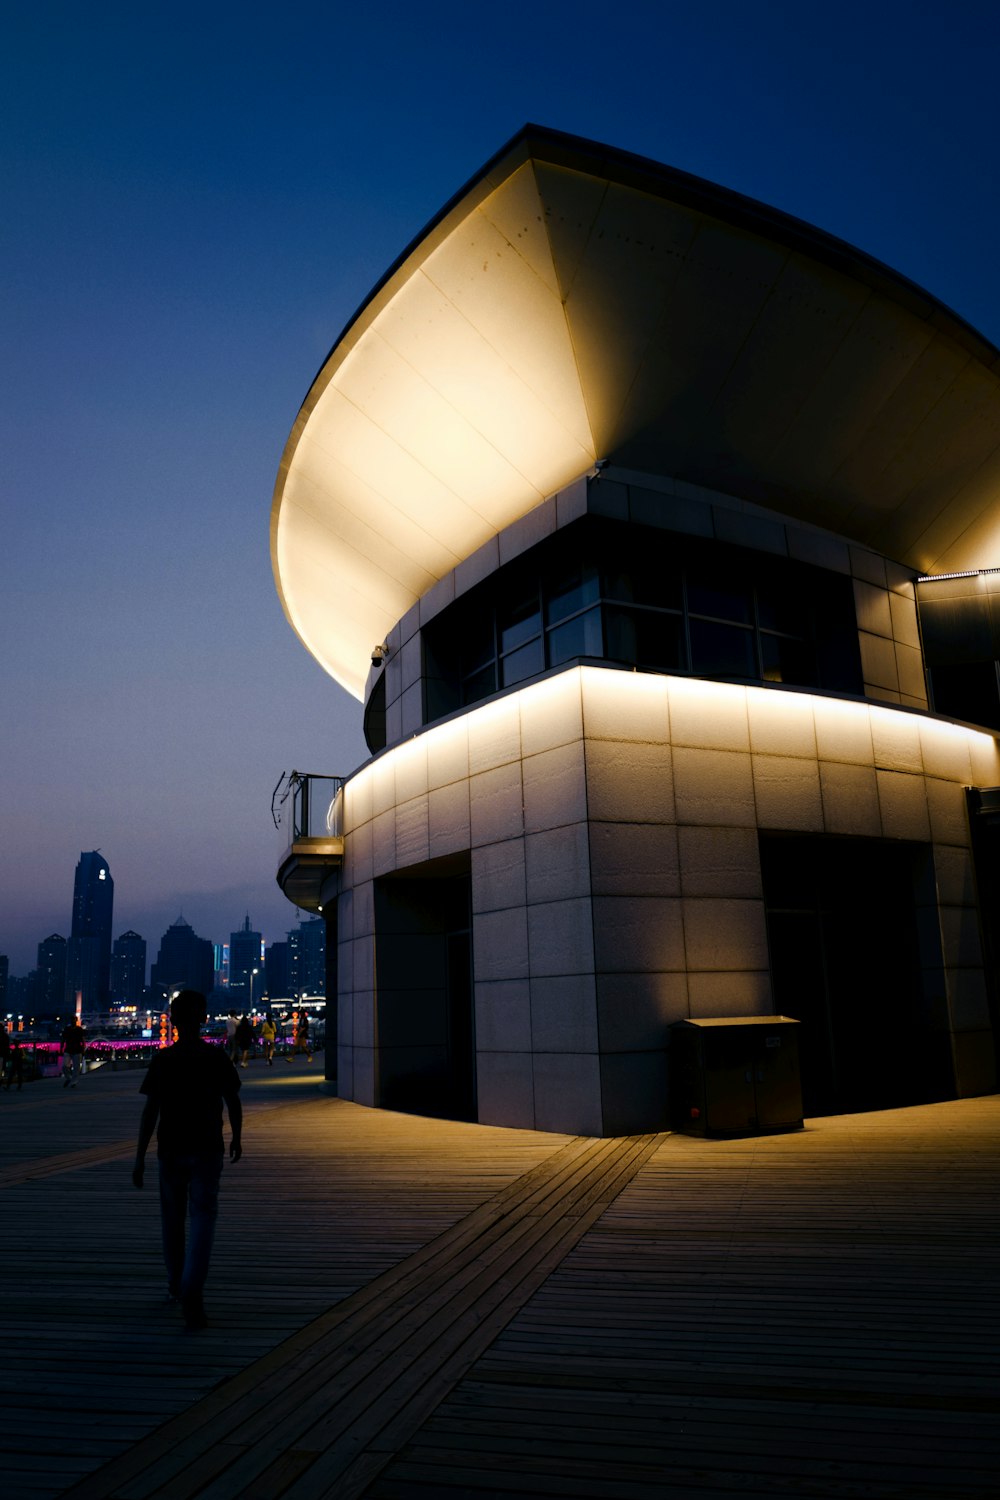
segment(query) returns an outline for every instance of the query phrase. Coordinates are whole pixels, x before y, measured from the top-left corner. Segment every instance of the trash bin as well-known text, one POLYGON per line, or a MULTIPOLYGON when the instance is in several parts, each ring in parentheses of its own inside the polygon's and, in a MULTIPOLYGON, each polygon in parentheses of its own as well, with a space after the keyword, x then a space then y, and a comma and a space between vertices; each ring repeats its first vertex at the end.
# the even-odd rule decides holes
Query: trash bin
POLYGON ((803 1120, 797 1020, 783 1016, 750 1016, 677 1021, 670 1029, 670 1111, 673 1128, 687 1133, 723 1137, 783 1132, 802 1128, 803 1120))

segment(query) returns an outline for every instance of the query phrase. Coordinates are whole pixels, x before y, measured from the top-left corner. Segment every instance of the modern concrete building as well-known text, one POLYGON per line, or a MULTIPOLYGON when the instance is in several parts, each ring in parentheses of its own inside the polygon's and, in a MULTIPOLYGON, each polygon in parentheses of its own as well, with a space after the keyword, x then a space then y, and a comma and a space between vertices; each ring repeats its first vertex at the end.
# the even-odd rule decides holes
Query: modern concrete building
POLYGON ((279 883, 295 904, 324 916, 337 975, 327 992, 338 1092, 362 1103, 552 1130, 605 1134, 660 1128, 668 1121, 668 1042, 674 1021, 780 1013, 800 1019, 806 1113, 859 1109, 990 1091, 996 1086, 996 801, 1000 694, 1000 354, 934 298, 859 251, 776 211, 656 163, 530 126, 486 165, 388 271, 340 337, 308 393, 281 460, 270 525, 274 575, 288 619, 315 658, 363 703, 371 759, 345 780, 292 774, 279 883))

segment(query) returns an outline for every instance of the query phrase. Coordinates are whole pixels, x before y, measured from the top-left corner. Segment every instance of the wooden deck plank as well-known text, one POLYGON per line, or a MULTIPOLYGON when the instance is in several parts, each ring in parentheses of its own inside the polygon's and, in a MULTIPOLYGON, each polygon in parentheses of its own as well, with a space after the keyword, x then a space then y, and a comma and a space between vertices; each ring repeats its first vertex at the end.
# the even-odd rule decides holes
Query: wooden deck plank
POLYGON ((379 1114, 318 1095, 286 1070, 279 1080, 247 1080, 247 1159, 227 1173, 209 1299, 214 1328, 189 1338, 162 1304, 155 1196, 127 1184, 139 1076, 85 1080, 94 1087, 1 1101, 0 1181, 10 1322, 3 1382, 5 1500, 48 1500, 55 1495, 166 1500, 291 1500, 599 1496, 660 1500, 664 1493, 707 1500, 810 1494, 836 1500, 995 1500, 1000 1490, 1000 1203, 1000 1099, 986 1099, 821 1122, 796 1135, 725 1143, 673 1136, 658 1144, 585 1142, 379 1114))
POLYGON ((380 1497, 588 1493, 607 1450, 622 1494, 769 1495, 990 1497, 1000 1493, 1000 1385, 996 1358, 1000 1323, 996 1180, 1000 1102, 994 1099, 817 1124, 811 1132, 777 1141, 718 1143, 672 1138, 641 1171, 367 1492, 380 1497))

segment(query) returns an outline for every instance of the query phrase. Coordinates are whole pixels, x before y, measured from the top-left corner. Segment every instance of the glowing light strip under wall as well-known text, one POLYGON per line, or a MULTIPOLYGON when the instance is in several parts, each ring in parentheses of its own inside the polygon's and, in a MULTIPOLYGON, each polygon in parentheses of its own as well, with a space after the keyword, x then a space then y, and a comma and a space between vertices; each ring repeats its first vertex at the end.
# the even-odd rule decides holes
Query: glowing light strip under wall
MULTIPOLYGON (((972 776, 975 782, 987 785, 1000 780, 1000 748, 993 734, 910 708, 804 692, 657 674, 624 672, 588 666, 576 667, 491 700, 441 724, 430 727, 386 751, 345 782, 347 827, 355 825, 350 806, 359 795, 367 795, 367 781, 373 781, 374 815, 396 804, 395 790, 378 798, 377 784, 380 779, 406 777, 407 761, 433 746, 444 751, 449 741, 466 738, 473 726, 482 734, 498 732, 514 709, 526 704, 547 704, 560 716, 567 711, 567 700, 575 696, 580 716, 580 738, 615 737, 587 731, 583 691, 661 697, 668 716, 672 700, 701 700, 715 718, 728 707, 742 716, 753 701, 768 714, 788 717, 789 726, 817 713, 856 722, 864 718, 868 727, 881 722, 892 731, 910 725, 922 736, 964 740, 975 755, 990 757, 989 775, 972 776)), ((898 769, 881 761, 873 749, 872 758, 837 757, 847 763, 872 765, 882 769, 898 769)), ((713 743, 708 738, 699 745, 688 742, 693 749, 737 748, 735 744, 713 743)), ((781 750, 755 751, 750 743, 749 738, 743 753, 781 754, 781 750)), ((674 744, 665 717, 663 743, 674 744)), ((816 747, 814 755, 794 758, 825 760, 816 747)), ((579 736, 569 735, 552 743, 567 743, 579 736)), ((520 742, 517 759, 527 754, 520 742)), ((630 736, 626 727, 620 737, 627 742, 630 736)))

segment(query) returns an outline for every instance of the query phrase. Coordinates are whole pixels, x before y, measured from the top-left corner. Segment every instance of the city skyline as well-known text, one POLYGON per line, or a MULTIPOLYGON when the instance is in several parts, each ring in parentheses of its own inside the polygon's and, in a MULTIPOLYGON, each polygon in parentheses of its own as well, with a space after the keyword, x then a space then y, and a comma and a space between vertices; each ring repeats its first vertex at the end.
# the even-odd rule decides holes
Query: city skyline
POLYGON ((100 850, 115 873, 115 936, 132 929, 152 943, 181 911, 198 933, 229 933, 248 909, 267 939, 280 938, 294 917, 274 879, 280 844, 268 813, 272 789, 283 770, 347 775, 366 758, 359 704, 326 677, 287 627, 271 576, 267 534, 272 491, 286 437, 316 369, 386 266, 494 150, 529 119, 669 163, 820 226, 928 289, 996 344, 1000 342, 1000 291, 993 256, 1000 206, 989 190, 997 136, 992 75, 1000 13, 981 3, 939 9, 847 3, 829 15, 775 0, 751 11, 731 0, 684 12, 635 0, 614 12, 588 2, 509 7, 501 27, 452 4, 350 16, 306 2, 293 28, 269 9, 104 6, 97 12, 13 0, 3 19, 0 161, 6 206, 2 263, 8 355, 3 366, 5 573, 0 599, 4 746, 0 784, 0 945, 14 976, 29 973, 45 935, 70 935, 72 865, 82 850, 100 850))
MULTIPOLYGON (((246 992, 245 978, 234 978, 230 958, 233 940, 251 933, 249 913, 239 928, 230 932, 228 942, 200 937, 180 912, 157 939, 129 929, 115 936, 111 945, 108 1003, 102 1005, 83 997, 84 1012, 140 1001, 151 990, 179 982, 156 974, 157 968, 170 967, 170 954, 191 949, 205 950, 199 974, 182 979, 210 994, 221 984, 232 985, 235 998, 246 992)), ((268 939, 259 930, 251 932, 257 943, 253 973, 262 977, 254 982, 254 1001, 269 990, 265 972, 281 974, 280 987, 321 992, 325 938, 322 920, 296 910, 294 923, 284 929, 282 936, 268 939)), ((32 1010, 43 1016, 75 1008, 75 996, 70 994, 67 981, 68 954, 72 942, 59 933, 53 933, 38 941, 35 962, 22 974, 10 966, 7 954, 0 954, 5 983, 32 985, 32 1010)))
MULTIPOLYGON (((24 978, 47 962, 46 951, 51 944, 62 944, 63 976, 69 959, 73 921, 72 896, 68 903, 70 910, 66 922, 54 924, 50 933, 25 941, 32 949, 29 962, 20 966, 10 952, 0 944, 0 954, 8 958, 10 978, 24 978)), ((147 975, 155 961, 149 951, 152 944, 157 943, 174 927, 181 923, 198 930, 199 923, 189 921, 182 905, 172 920, 139 932, 134 926, 114 920, 111 927, 110 962, 113 970, 116 949, 123 940, 139 937, 147 948, 145 967, 147 975)), ((292 922, 279 910, 273 937, 261 929, 259 935, 267 948, 286 939, 302 923, 315 921, 309 914, 292 908, 292 922)), ((228 930, 230 938, 251 918, 249 912, 245 912, 244 917, 236 926, 224 924, 220 931, 228 930)), ((229 946, 229 940, 212 932, 206 940, 220 949, 229 946)), ((291 909, 285 901, 285 912, 291 909)), ((80 858, 89 852, 82 850, 80 858)))

